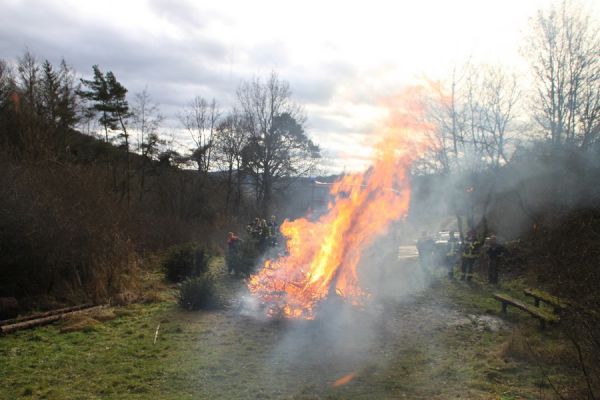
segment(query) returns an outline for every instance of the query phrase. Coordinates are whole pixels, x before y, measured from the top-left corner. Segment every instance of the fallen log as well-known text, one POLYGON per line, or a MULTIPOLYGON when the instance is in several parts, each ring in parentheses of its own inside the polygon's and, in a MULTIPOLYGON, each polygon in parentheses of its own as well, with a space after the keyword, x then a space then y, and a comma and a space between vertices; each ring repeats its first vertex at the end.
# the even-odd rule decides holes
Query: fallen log
POLYGON ((0 321, 0 326, 11 325, 18 323, 27 321, 56 315, 68 312, 80 310, 93 307, 93 303, 87 303, 81 305, 62 308, 34 314, 0 321))
POLYGON ((0 334, 11 333, 20 330, 32 328, 49 324, 59 320, 63 319, 68 316, 84 313, 91 311, 98 310, 107 306, 105 305, 100 305, 67 312, 65 312, 58 314, 44 317, 25 321, 23 321, 8 325, 0 326, 0 334))

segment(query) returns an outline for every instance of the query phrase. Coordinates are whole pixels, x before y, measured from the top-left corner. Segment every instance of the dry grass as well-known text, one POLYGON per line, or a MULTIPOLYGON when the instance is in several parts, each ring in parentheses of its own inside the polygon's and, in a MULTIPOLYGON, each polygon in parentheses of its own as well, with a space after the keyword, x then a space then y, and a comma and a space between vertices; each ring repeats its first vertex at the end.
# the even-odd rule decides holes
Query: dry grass
POLYGON ((67 333, 79 331, 88 332, 94 330, 100 323, 99 321, 87 315, 78 314, 66 318, 61 322, 60 331, 62 333, 67 333))
POLYGON ((140 302, 144 304, 157 303, 165 301, 169 299, 170 299, 168 295, 158 290, 150 290, 142 295, 140 302))
POLYGON ((65 317, 60 324, 60 332, 65 333, 79 331, 87 332, 96 329, 100 324, 117 318, 118 315, 113 308, 103 308, 88 312, 71 314, 65 317))
POLYGON ((139 296, 131 291, 123 291, 119 293, 118 293, 113 297, 111 299, 111 304, 117 305, 120 306, 124 306, 133 303, 138 300, 139 296))
POLYGON ((515 328, 501 348, 499 356, 505 359, 508 358, 515 360, 521 361, 532 362, 536 360, 530 346, 527 342, 527 338, 523 334, 519 328, 515 328))
POLYGON ((90 317, 99 322, 104 322, 112 320, 118 317, 117 316, 117 315, 114 311, 114 309, 108 309, 104 308, 93 312, 89 315, 90 317))

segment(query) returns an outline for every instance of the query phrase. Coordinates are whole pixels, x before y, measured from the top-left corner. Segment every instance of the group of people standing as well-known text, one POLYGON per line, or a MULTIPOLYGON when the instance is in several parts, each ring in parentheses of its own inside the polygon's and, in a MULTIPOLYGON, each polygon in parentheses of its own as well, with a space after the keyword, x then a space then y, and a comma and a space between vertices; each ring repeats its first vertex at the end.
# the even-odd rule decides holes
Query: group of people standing
POLYGON ((270 217, 272 218, 268 221, 265 219, 261 219, 257 217, 245 227, 247 232, 258 244, 259 250, 264 251, 269 246, 274 248, 277 244, 277 238, 278 226, 275 215, 270 217))
MULTIPOLYGON (((457 264, 460 264, 461 276, 461 280, 471 281, 473 276, 473 270, 477 261, 481 259, 482 252, 485 242, 478 240, 474 231, 469 231, 466 235, 462 244, 456 236, 454 231, 450 231, 448 239, 444 249, 437 246, 433 239, 427 236, 426 232, 422 232, 421 236, 417 243, 417 247, 421 264, 424 269, 428 270, 442 263, 447 270, 449 279, 454 279, 454 271, 457 264)), ((498 284, 498 268, 500 259, 506 252, 505 247, 499 244, 495 235, 491 235, 487 241, 485 248, 485 252, 488 264, 488 283, 493 284, 498 284)))
MULTIPOLYGON (((246 239, 256 251, 248 252, 253 254, 255 253, 262 254, 270 247, 276 247, 278 242, 278 225, 276 221, 276 217, 273 215, 269 221, 257 217, 246 226, 246 239)), ((233 232, 229 232, 227 239, 227 252, 226 261, 228 273, 233 274, 238 273, 241 265, 245 261, 250 260, 241 260, 241 244, 245 241, 233 232)))

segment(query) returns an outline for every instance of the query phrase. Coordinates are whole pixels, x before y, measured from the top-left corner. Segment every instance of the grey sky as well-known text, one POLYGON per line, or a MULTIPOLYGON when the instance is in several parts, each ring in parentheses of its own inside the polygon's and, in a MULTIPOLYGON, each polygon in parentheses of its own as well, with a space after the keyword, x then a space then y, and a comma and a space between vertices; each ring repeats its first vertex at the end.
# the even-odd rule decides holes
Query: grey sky
POLYGON ((551 3, 547 0, 477 1, 473 0, 394 2, 376 0, 360 2, 336 1, 196 1, 138 0, 104 1, 0 0, 0 58, 13 60, 28 49, 38 58, 58 62, 62 57, 82 75, 89 77, 94 64, 113 72, 132 94, 143 90, 146 86, 154 99, 159 102, 170 126, 177 127, 176 112, 196 95, 216 99, 225 109, 233 103, 236 88, 242 80, 267 75, 272 69, 290 83, 296 100, 306 108, 308 133, 336 160, 337 167, 352 166, 357 145, 344 146, 346 141, 357 140, 370 129, 381 115, 377 102, 380 98, 397 92, 400 87, 425 77, 438 79, 469 58, 478 62, 501 63, 513 68, 524 68, 517 52, 528 20, 540 8, 545 8, 551 3))

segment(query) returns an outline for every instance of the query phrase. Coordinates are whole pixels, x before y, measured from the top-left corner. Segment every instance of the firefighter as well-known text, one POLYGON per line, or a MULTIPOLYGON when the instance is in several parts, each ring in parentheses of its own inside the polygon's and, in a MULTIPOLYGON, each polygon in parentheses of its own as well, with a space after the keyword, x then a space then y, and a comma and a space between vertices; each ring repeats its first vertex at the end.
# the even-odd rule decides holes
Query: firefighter
POLYGON ((506 252, 506 248, 498 243, 495 235, 492 235, 489 240, 489 246, 487 250, 488 262, 488 282, 494 285, 498 283, 498 267, 500 259, 506 252))
POLYGON ((228 250, 226 262, 228 271, 228 274, 236 274, 237 265, 239 262, 239 245, 242 240, 232 232, 228 232, 227 242, 228 250))
POLYGON ((472 277, 474 264, 478 257, 478 253, 479 243, 476 238, 475 233, 476 232, 470 231, 467 236, 463 245, 461 268, 462 272, 461 280, 471 281, 472 277))
POLYGON ((453 280, 454 276, 454 266, 456 265, 459 252, 459 240, 455 236, 455 231, 450 231, 446 249, 445 260, 446 267, 448 268, 448 278, 453 280))
POLYGON ((276 221, 276 216, 272 215, 270 220, 268 224, 270 231, 271 236, 270 240, 270 244, 272 248, 277 246, 278 238, 277 239, 278 233, 278 225, 276 221))
POLYGON ((258 248, 261 253, 265 251, 270 242, 271 235, 271 231, 269 226, 266 220, 262 219, 259 223, 258 234, 258 248))
POLYGON ((277 229, 278 225, 276 221, 276 216, 274 215, 272 215, 270 221, 269 220, 269 225, 274 232, 277 229))
POLYGON ((248 233, 252 238, 257 240, 260 239, 261 233, 261 223, 260 218, 256 217, 253 222, 249 223, 246 228, 248 233))

